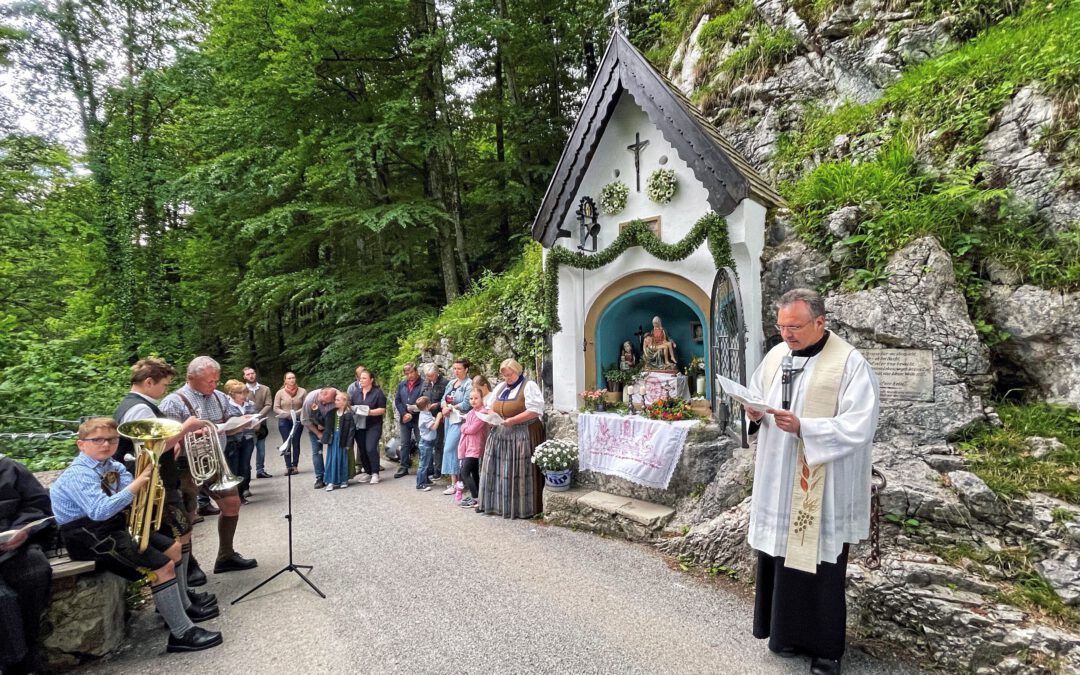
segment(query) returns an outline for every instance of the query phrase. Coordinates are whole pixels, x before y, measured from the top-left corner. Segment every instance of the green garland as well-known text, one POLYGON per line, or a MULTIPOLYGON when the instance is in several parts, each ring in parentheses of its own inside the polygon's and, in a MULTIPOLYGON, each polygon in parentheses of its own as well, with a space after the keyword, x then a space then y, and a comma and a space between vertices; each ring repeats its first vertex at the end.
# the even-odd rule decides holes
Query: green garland
POLYGON ((546 319, 549 331, 553 334, 561 330, 558 315, 558 271, 562 264, 580 269, 595 270, 612 262, 632 246, 640 246, 653 256, 668 263, 685 259, 699 247, 706 239, 717 270, 723 267, 736 268, 731 255, 724 218, 710 212, 697 221, 682 241, 672 244, 665 244, 656 237, 642 221, 635 221, 626 226, 611 245, 596 254, 588 255, 559 246, 549 249, 544 270, 544 298, 546 319))

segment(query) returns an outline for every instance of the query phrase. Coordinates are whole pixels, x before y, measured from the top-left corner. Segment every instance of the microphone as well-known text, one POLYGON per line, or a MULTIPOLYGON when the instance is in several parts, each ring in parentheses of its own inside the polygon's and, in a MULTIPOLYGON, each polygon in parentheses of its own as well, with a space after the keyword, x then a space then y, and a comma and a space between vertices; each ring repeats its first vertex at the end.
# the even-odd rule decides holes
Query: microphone
POLYGON ((793 365, 793 357, 789 354, 783 357, 781 365, 782 375, 782 408, 786 410, 790 409, 793 389, 793 382, 795 371, 793 365))

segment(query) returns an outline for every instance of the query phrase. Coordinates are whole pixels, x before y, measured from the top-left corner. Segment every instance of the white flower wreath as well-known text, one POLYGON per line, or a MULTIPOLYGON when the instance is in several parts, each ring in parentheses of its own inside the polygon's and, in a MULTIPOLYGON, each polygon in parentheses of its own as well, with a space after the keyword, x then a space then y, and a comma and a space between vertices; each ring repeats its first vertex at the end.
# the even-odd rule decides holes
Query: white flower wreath
POLYGON ((629 189, 627 185, 620 181, 614 181, 604 186, 599 193, 599 198, 601 209, 605 214, 612 215, 619 213, 626 207, 629 193, 629 189))
POLYGON ((660 204, 668 204, 673 198, 677 189, 677 179, 675 173, 672 169, 658 169, 651 173, 647 180, 646 193, 650 200, 660 204))

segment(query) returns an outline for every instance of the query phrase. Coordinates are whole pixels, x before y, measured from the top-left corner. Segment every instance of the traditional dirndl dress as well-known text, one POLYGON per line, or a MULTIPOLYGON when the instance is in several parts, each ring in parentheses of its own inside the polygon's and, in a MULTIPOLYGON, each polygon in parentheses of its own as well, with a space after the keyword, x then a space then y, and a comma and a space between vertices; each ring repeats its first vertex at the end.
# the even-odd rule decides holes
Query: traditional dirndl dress
MULTIPOLYGON (((537 419, 527 424, 509 426, 497 426, 489 433, 481 469, 479 510, 509 518, 529 518, 542 510, 542 475, 532 462, 533 449, 543 441, 545 433, 543 423, 537 419)), ((505 419, 525 412, 525 383, 521 383, 516 398, 509 400, 494 400, 491 409, 505 419)))
POLYGON ((324 480, 329 485, 345 485, 349 477, 348 449, 342 447, 341 438, 341 416, 337 415, 335 422, 335 428, 332 441, 327 452, 324 474, 324 480))

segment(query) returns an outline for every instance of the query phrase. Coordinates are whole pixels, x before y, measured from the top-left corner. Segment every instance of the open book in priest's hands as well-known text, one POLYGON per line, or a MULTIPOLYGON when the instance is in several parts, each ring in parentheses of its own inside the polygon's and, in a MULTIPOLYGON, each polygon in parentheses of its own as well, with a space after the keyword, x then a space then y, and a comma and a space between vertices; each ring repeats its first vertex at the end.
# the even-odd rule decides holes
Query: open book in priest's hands
POLYGON ((53 519, 55 516, 48 516, 23 525, 17 528, 5 531, 0 533, 0 544, 5 544, 12 540, 20 533, 24 531, 31 531, 35 528, 53 519))
POLYGON ((756 397, 749 389, 738 383, 720 375, 716 375, 716 383, 723 390, 724 394, 730 397, 744 406, 759 412, 764 412, 768 409, 773 407, 764 401, 756 397))

